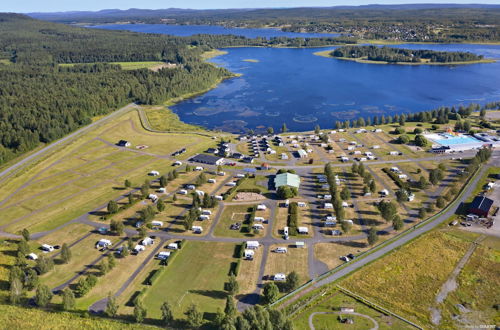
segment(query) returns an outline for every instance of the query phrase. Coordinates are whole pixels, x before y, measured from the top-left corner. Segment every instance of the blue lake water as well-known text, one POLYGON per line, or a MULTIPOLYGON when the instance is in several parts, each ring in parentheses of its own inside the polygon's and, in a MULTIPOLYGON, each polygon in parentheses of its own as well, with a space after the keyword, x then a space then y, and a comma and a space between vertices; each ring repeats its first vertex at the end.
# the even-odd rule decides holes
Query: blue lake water
MULTIPOLYGON (((430 110, 438 107, 474 103, 484 103, 500 100, 500 62, 454 66, 422 66, 365 64, 316 56, 312 53, 325 49, 236 48, 228 48, 228 54, 214 58, 213 62, 243 76, 225 81, 216 88, 202 95, 175 105, 171 108, 186 122, 236 132, 251 128, 272 126, 277 130, 284 122, 292 130, 310 130, 317 124, 325 128, 333 126, 335 121, 382 115, 430 110), (243 61, 246 59, 258 60, 256 63, 243 61)), ((452 44, 442 45, 417 45, 407 44, 394 47, 451 51, 467 51, 500 60, 500 46, 452 44)), ((140 32, 160 32, 156 29, 140 32)))
POLYGON ((178 36, 189 36, 199 34, 230 35, 234 35, 243 36, 249 38, 263 37, 267 38, 274 37, 301 37, 306 38, 329 37, 334 37, 339 34, 321 33, 305 33, 285 32, 278 29, 270 28, 228 28, 220 26, 202 25, 177 25, 155 24, 108 24, 104 25, 87 26, 93 28, 116 30, 125 30, 146 33, 153 33, 168 34, 178 36))

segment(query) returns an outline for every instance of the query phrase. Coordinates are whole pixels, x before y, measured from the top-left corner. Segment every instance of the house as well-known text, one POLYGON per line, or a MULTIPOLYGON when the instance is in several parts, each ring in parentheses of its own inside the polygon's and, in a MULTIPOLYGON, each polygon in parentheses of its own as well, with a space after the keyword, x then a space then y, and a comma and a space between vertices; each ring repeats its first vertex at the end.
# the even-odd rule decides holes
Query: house
POLYGON ((389 196, 389 191, 386 189, 382 189, 384 190, 380 191, 380 194, 383 196, 389 196))
POLYGON ((195 190, 196 188, 196 186, 191 184, 187 184, 189 185, 186 185, 186 188, 189 190, 195 190))
POLYGON ((262 224, 258 223, 255 224, 251 227, 256 230, 264 230, 264 226, 262 224))
POLYGON ((333 209, 333 204, 331 203, 324 203, 324 209, 333 209))
POLYGON ((230 182, 226 183, 226 186, 232 187, 236 186, 236 182, 230 182))
POLYGON ((266 220, 262 217, 254 217, 254 221, 257 222, 263 222, 266 220))
POLYGON ((267 163, 262 163, 260 167, 261 170, 268 170, 270 169, 270 165, 267 163))
POLYGON ((169 243, 167 246, 168 249, 177 250, 178 248, 178 244, 176 243, 169 243))
POLYGON ((224 161, 224 158, 216 156, 209 155, 203 154, 198 154, 190 159, 190 161, 195 162, 212 165, 223 165, 224 161))
POLYGON ((398 155, 401 154, 397 151, 391 151, 390 150, 389 155, 398 155))
POLYGON ((342 207, 345 208, 349 207, 349 204, 345 201, 342 202, 342 207))
POLYGON ((164 187, 162 187, 158 189, 158 192, 161 193, 166 193, 166 188, 164 187))
POLYGON ((287 253, 287 248, 285 247, 278 247, 273 251, 276 253, 287 253))
POLYGON ((308 234, 308 228, 306 227, 297 227, 297 230, 299 234, 308 234))
POLYGON ((169 255, 170 257, 171 252, 167 251, 162 251, 157 254, 156 258, 160 260, 164 260, 168 259, 169 255))
POLYGON ((255 251, 249 249, 245 249, 244 252, 244 259, 247 260, 253 260, 255 252, 255 251))
POLYGON ((193 233, 197 234, 201 234, 203 232, 203 228, 200 226, 192 226, 192 229, 193 233))
POLYGON ((158 176, 159 174, 159 172, 154 170, 151 171, 147 174, 150 176, 158 176))
POLYGON ((151 225, 154 227, 163 227, 163 223, 162 221, 154 220, 151 222, 151 225))
POLYGON ((342 156, 341 159, 342 162, 348 162, 349 160, 349 158, 345 156, 342 156))
POLYGON ((273 278, 274 281, 285 281, 286 279, 286 275, 282 273, 278 273, 274 275, 273 278))
POLYGON ((188 192, 185 190, 183 189, 178 192, 178 193, 182 195, 187 195, 188 192))
POLYGON ((476 196, 470 205, 468 209, 468 212, 482 217, 487 217, 493 204, 493 200, 490 199, 484 196, 476 196))
POLYGON ((299 241, 295 242, 296 249, 297 248, 305 248, 305 242, 301 241, 299 241))
POLYGON ((216 200, 221 201, 223 200, 223 196, 219 195, 216 195, 214 196, 216 200))
POLYGON ((205 192, 200 190, 195 190, 195 193, 201 197, 203 197, 205 194, 205 192))
POLYGON ((156 202, 158 200, 158 196, 155 194, 149 194, 148 196, 148 200, 149 198, 152 202, 156 202))
POLYGON ((377 133, 381 133, 382 131, 382 129, 375 129, 374 132, 377 133))
POLYGON ((265 210, 267 209, 266 205, 262 204, 258 204, 257 206, 257 210, 265 210))
POLYGON ((247 249, 257 249, 260 245, 258 241, 247 241, 246 244, 247 249))
POLYGON ((203 171, 204 168, 201 166, 196 166, 194 169, 194 171, 203 171))
MULTIPOLYGON (((112 245, 111 241, 107 239, 100 239, 96 244, 96 248, 105 248, 112 245)), ((42 244, 42 248, 43 250, 43 246, 42 244)), ((53 250, 53 247, 52 248, 53 250)))
POLYGON ((154 240, 150 237, 148 237, 144 238, 141 242, 141 245, 146 246, 152 245, 154 244, 154 240))
POLYGON ((275 188, 277 189, 282 186, 288 186, 292 187, 299 188, 300 184, 300 178, 297 174, 287 173, 282 173, 275 176, 274 181, 275 188))
POLYGON ((405 174, 401 174, 397 176, 399 177, 397 178, 404 180, 408 179, 408 176, 405 174))
POLYGON ((210 219, 209 215, 200 215, 198 218, 198 220, 203 221, 205 220, 209 220, 210 219))
POLYGON ((116 145, 120 147, 130 147, 131 145, 132 144, 128 141, 124 140, 119 140, 117 144, 116 145))
POLYGON ((214 179, 208 179, 207 182, 212 184, 217 182, 216 181, 215 179, 214 179))
POLYGON ((38 258, 38 257, 35 253, 31 253, 27 255, 27 258, 31 260, 37 260, 38 258))
POLYGON ((307 152, 306 151, 302 149, 298 149, 297 151, 299 158, 307 158, 308 156, 307 152))
POLYGON ((485 189, 487 190, 491 190, 495 185, 495 183, 494 182, 490 182, 486 184, 485 189))
POLYGON ((299 207, 305 207, 308 205, 304 202, 298 202, 297 205, 299 207))
POLYGON ((135 246, 133 250, 133 252, 137 253, 137 254, 143 251, 145 251, 146 247, 145 249, 145 246, 139 244, 135 246))
POLYGON ((237 178, 243 178, 246 176, 243 174, 239 173, 234 176, 237 178))

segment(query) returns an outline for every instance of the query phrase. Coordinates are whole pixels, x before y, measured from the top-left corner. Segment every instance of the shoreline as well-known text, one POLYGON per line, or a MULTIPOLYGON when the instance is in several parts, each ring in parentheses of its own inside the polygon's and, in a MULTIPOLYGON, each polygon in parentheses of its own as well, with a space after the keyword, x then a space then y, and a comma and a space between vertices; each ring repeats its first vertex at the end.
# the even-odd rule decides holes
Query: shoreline
POLYGON ((418 63, 406 62, 397 62, 375 61, 369 60, 356 58, 336 57, 330 55, 331 50, 322 51, 313 53, 313 55, 334 59, 341 60, 350 61, 358 63, 366 64, 389 65, 408 65, 412 66, 429 65, 439 66, 462 65, 479 64, 494 63, 498 61, 495 59, 486 59, 473 61, 451 62, 442 63, 438 62, 422 62, 418 63))

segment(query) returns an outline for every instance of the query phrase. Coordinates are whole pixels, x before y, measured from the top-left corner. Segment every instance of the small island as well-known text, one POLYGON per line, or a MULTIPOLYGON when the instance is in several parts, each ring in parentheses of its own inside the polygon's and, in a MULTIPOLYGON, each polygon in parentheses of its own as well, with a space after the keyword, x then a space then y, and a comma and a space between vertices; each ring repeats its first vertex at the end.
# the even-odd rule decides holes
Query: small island
POLYGON ((421 64, 432 65, 451 65, 481 63, 491 63, 496 61, 492 59, 484 59, 483 55, 478 55, 468 52, 454 52, 427 50, 419 50, 398 48, 370 46, 343 46, 331 51, 327 51, 315 53, 316 55, 354 61, 361 63, 390 64, 423 65, 421 64))
POLYGON ((243 59, 244 62, 257 63, 260 61, 256 59, 243 59))

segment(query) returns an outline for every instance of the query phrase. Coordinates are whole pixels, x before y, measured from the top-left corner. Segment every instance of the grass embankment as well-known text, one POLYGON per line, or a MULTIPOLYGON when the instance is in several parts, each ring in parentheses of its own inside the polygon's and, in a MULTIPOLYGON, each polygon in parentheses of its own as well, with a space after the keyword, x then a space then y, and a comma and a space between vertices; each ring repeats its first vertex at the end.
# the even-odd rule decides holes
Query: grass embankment
POLYGON ((471 64, 490 63, 494 63, 497 61, 493 59, 485 59, 473 61, 463 61, 440 63, 442 62, 435 62, 423 61, 418 63, 408 62, 393 62, 379 61, 369 60, 365 57, 359 58, 335 57, 330 55, 333 50, 324 50, 326 51, 315 52, 314 55, 323 57, 336 59, 356 62, 366 64, 385 64, 408 65, 466 65, 471 64))
POLYGON ((148 121, 152 128, 159 131, 172 132, 205 132, 206 130, 202 127, 184 123, 179 119, 178 115, 172 112, 169 108, 160 106, 153 106, 151 107, 143 107, 144 112, 146 115, 148 121))
POLYGON ((341 282, 341 285, 365 298, 374 302, 423 326, 430 326, 430 313, 429 309, 435 305, 435 297, 459 260, 464 254, 471 242, 442 232, 432 232, 411 242, 393 253, 370 264, 341 282))

